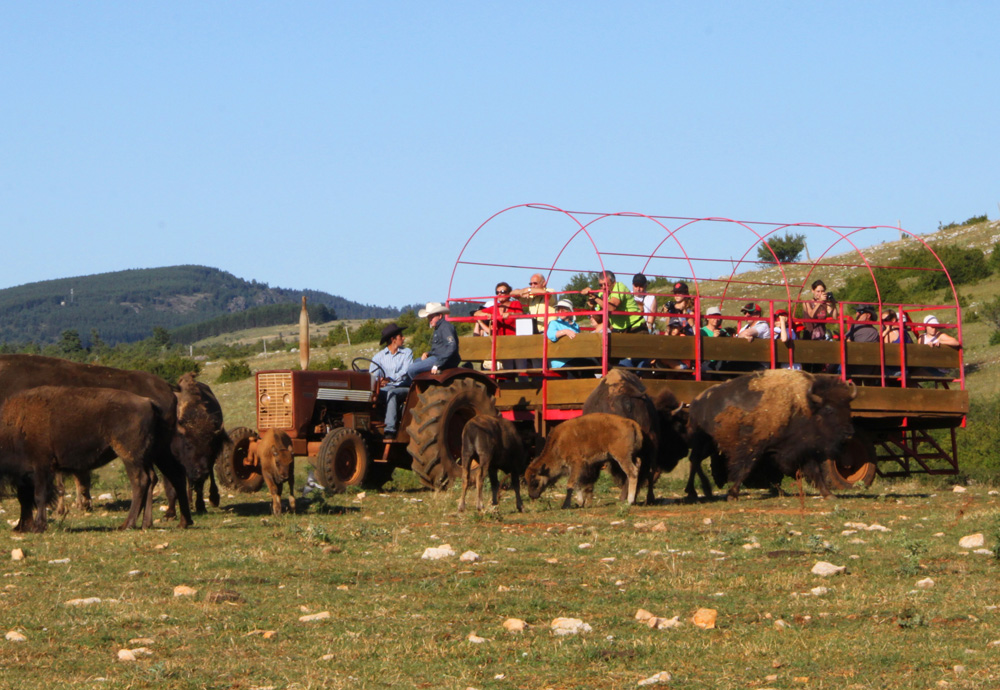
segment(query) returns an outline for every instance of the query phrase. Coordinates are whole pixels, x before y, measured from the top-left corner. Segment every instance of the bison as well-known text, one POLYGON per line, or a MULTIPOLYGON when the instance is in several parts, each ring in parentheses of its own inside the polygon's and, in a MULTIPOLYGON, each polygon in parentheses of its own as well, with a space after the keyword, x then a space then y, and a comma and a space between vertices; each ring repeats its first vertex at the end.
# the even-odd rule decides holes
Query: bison
POLYGON ((148 528, 152 523, 151 493, 155 478, 152 467, 156 426, 159 414, 151 400, 116 389, 40 386, 9 396, 0 410, 0 473, 17 486, 21 512, 15 531, 44 532, 47 522, 47 507, 52 496, 56 471, 79 475, 106 464, 117 456, 123 460, 132 489, 132 501, 128 515, 120 529, 134 527, 140 510, 144 508, 143 527, 148 528), (32 508, 38 509, 32 523, 32 508))
POLYGON ((292 442, 287 433, 279 430, 269 429, 262 434, 256 444, 255 449, 257 460, 271 497, 273 514, 279 517, 282 513, 281 496, 282 485, 287 481, 289 488, 289 510, 294 513, 296 506, 294 492, 294 458, 292 452, 292 442))
POLYGON ((476 472, 477 500, 477 510, 483 510, 483 486, 487 473, 490 479, 492 495, 492 505, 498 505, 498 471, 502 470, 510 475, 518 512, 524 511, 520 491, 520 479, 526 468, 525 455, 522 441, 513 423, 501 417, 478 415, 467 423, 462 432, 462 459, 464 479, 457 510, 464 511, 466 495, 472 479, 474 461, 479 463, 476 472))
POLYGON ((644 459, 651 457, 652 447, 647 436, 636 422, 607 413, 592 413, 563 422, 550 433, 540 456, 530 463, 524 475, 530 498, 537 499, 545 489, 568 472, 567 493, 562 508, 569 508, 575 491, 580 506, 587 506, 593 491, 593 486, 605 462, 614 460, 627 478, 627 501, 634 505, 638 486, 639 468, 644 459))
MULTIPOLYGON (((227 444, 232 443, 224 427, 222 407, 208 385, 196 380, 194 373, 186 373, 180 377, 175 395, 177 399, 177 420, 178 435, 184 438, 198 458, 189 464, 195 472, 204 470, 200 476, 188 476, 188 502, 193 503, 197 514, 205 513, 204 481, 209 480, 209 501, 213 507, 219 507, 219 493, 213 470, 215 462, 227 444)), ((165 517, 175 517, 176 495, 171 486, 166 489, 168 507, 165 517)))
MULTIPOLYGON (((184 488, 185 474, 196 477, 204 474, 204 469, 194 463, 200 462, 194 454, 178 457, 174 439, 177 421, 177 404, 174 392, 165 380, 147 372, 123 370, 95 365, 82 364, 56 358, 33 355, 14 354, 0 356, 0 404, 21 391, 45 385, 117 389, 151 399, 157 414, 153 432, 153 462, 163 475, 166 484, 180 488, 184 488)), ((179 523, 183 528, 193 524, 186 492, 182 491, 179 498, 181 516, 179 523)))
POLYGON ((833 377, 815 375, 795 370, 769 370, 733 379, 708 389, 695 398, 691 405, 688 426, 691 469, 686 489, 689 499, 696 499, 695 476, 700 476, 706 495, 711 495, 711 489, 700 464, 705 457, 713 455, 713 473, 718 483, 724 473, 730 484, 728 498, 736 500, 742 483, 756 470, 770 476, 779 474, 793 476, 800 473, 815 484, 823 496, 829 495, 823 469, 825 460, 840 455, 844 445, 853 434, 849 404, 856 394, 855 388, 833 377))
MULTIPOLYGON (((688 452, 685 436, 686 416, 680 403, 669 389, 664 389, 655 400, 650 397, 642 381, 632 372, 622 369, 613 369, 600 382, 588 396, 581 411, 585 415, 597 412, 614 414, 635 421, 647 436, 653 450, 652 457, 640 469, 639 484, 647 484, 647 505, 654 502, 654 484, 660 472, 670 472, 688 452)), ((625 498, 626 484, 619 468, 611 463, 610 468, 615 480, 623 486, 621 499, 625 498)))

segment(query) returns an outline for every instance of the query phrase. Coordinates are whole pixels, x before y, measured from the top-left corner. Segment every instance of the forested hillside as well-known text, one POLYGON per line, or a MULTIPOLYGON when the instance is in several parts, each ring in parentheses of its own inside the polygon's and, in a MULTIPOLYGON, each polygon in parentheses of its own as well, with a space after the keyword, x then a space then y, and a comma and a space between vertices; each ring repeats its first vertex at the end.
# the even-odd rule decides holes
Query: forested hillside
POLYGON ((96 336, 109 345, 148 338, 156 326, 171 330, 224 316, 237 315, 267 305, 298 304, 304 294, 312 307, 325 306, 329 317, 346 319, 391 317, 399 313, 399 309, 361 304, 323 292, 272 287, 254 280, 248 281, 221 270, 203 266, 186 265, 149 269, 137 269, 39 282, 0 290, 0 343, 33 342, 43 344, 56 342, 65 330, 77 330, 86 348, 96 336))

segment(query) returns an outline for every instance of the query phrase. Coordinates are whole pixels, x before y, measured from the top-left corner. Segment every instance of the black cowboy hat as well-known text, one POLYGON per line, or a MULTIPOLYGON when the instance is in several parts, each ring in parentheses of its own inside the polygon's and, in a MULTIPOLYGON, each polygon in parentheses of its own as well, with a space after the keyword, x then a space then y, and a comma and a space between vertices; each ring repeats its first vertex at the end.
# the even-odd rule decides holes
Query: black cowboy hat
POLYGON ((389 323, 383 328, 381 338, 379 342, 380 345, 388 343, 396 335, 404 332, 404 329, 400 327, 395 323, 389 323))

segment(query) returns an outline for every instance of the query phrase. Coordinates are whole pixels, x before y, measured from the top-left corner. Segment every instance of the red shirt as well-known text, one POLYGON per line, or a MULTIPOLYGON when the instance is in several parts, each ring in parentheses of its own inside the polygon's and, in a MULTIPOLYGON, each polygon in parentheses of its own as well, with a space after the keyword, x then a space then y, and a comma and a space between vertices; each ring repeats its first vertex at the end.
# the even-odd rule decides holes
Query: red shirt
MULTIPOLYGON (((507 302, 507 309, 506 314, 502 315, 498 313, 496 317, 496 333, 498 336, 509 335, 516 335, 515 316, 523 313, 522 304, 518 301, 513 299, 507 302)), ((481 311, 490 315, 483 321, 488 325, 492 325, 493 314, 496 307, 491 305, 490 307, 484 307, 481 311)))

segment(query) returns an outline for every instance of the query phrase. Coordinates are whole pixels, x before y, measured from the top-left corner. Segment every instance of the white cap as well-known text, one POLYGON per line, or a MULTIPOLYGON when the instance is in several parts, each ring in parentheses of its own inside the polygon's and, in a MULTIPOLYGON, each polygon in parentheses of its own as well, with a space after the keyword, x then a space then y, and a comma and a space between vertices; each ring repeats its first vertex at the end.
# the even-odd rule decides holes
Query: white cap
POLYGON ((926 324, 936 325, 939 324, 939 321, 935 315, 929 315, 924 318, 923 323, 926 324))
POLYGON ((555 303, 555 308, 563 308, 568 310, 573 311, 574 307, 572 303, 567 299, 561 299, 555 303))
POLYGON ((706 316, 721 316, 722 314, 720 307, 710 307, 706 312, 706 316))

